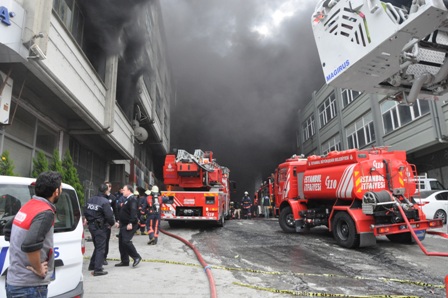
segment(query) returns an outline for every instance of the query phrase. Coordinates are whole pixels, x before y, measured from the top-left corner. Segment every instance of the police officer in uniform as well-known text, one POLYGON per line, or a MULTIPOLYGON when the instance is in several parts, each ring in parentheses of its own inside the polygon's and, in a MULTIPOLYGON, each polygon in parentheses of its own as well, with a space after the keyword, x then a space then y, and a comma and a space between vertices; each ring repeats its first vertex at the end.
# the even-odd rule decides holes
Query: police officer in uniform
POLYGON ((103 270, 103 265, 106 246, 107 233, 107 229, 115 224, 115 221, 112 208, 108 199, 105 198, 105 194, 108 190, 108 186, 103 183, 99 188, 99 194, 90 198, 85 209, 85 217, 87 221, 88 227, 91 234, 94 246, 94 250, 90 262, 88 269, 93 271, 93 276, 98 276, 105 275, 109 272, 103 270))

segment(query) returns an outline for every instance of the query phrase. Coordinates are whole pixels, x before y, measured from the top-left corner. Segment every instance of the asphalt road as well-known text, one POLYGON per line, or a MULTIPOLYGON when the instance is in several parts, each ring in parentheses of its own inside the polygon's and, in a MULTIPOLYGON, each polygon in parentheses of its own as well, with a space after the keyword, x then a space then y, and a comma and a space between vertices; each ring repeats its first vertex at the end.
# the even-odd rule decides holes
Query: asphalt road
MULTIPOLYGON (((444 278, 448 273, 446 257, 430 257, 423 254, 418 246, 392 243, 385 238, 379 238, 376 246, 354 250, 345 249, 338 246, 326 228, 316 228, 296 234, 286 234, 282 232, 276 219, 257 219, 253 220, 228 220, 224 228, 211 227, 199 224, 189 224, 181 228, 172 229, 163 221, 162 228, 169 232, 180 236, 194 244, 211 268, 216 285, 218 297, 308 297, 312 295, 339 295, 338 297, 386 297, 397 297, 402 294, 408 297, 445 297, 444 278)), ((109 265, 104 267, 110 275, 98 277, 91 276, 87 270, 88 260, 84 262, 85 290, 85 297, 127 297, 211 297, 207 277, 191 249, 178 240, 161 234, 158 246, 146 246, 147 236, 134 236, 134 243, 145 260, 136 268, 118 268, 113 266, 118 260, 118 243, 116 239, 112 239, 110 244, 109 265)), ((427 235, 423 243, 428 251, 448 252, 447 239, 431 235, 427 235)), ((87 242, 86 258, 91 255, 92 243, 87 242)))

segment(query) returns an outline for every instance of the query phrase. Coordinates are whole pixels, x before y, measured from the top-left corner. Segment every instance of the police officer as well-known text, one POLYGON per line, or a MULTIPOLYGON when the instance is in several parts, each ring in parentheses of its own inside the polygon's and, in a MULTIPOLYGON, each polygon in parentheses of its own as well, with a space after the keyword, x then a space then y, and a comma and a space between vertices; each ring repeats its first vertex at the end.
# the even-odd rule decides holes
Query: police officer
POLYGON ((99 194, 90 198, 85 209, 85 217, 87 221, 88 227, 91 234, 94 246, 94 250, 90 262, 88 269, 93 271, 93 276, 98 276, 105 275, 109 272, 103 270, 103 266, 106 244, 108 225, 113 226, 115 222, 112 208, 109 202, 105 197, 105 195, 108 190, 108 186, 103 183, 99 188, 99 194))

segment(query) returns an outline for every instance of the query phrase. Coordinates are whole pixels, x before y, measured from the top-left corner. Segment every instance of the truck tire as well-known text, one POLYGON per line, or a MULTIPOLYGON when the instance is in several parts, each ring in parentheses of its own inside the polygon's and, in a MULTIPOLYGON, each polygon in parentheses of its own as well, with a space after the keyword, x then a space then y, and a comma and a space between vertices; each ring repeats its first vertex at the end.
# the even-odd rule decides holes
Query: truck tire
POLYGON ((291 207, 289 206, 284 208, 283 208, 280 213, 279 220, 279 224, 283 231, 287 233, 294 233, 295 231, 295 226, 294 219, 291 207))
POLYGON ((360 241, 360 237, 356 230, 355 224, 353 220, 349 214, 345 212, 338 212, 334 217, 332 224, 333 231, 333 235, 338 244, 343 247, 348 248, 355 248, 359 247, 360 241))

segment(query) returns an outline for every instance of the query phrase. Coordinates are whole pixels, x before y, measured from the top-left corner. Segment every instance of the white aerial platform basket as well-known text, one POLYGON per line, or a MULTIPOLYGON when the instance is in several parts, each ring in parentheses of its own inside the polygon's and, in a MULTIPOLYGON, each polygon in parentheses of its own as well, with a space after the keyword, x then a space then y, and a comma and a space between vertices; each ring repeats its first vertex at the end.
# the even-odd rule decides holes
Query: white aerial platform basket
POLYGON ((312 27, 326 82, 332 86, 364 92, 384 94, 397 100, 412 103, 418 98, 430 98, 447 93, 446 80, 448 73, 448 61, 445 57, 448 52, 448 11, 443 0, 409 0, 407 6, 395 6, 392 0, 387 1, 371 0, 320 0, 312 17, 312 27))

